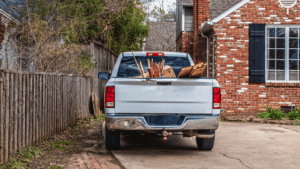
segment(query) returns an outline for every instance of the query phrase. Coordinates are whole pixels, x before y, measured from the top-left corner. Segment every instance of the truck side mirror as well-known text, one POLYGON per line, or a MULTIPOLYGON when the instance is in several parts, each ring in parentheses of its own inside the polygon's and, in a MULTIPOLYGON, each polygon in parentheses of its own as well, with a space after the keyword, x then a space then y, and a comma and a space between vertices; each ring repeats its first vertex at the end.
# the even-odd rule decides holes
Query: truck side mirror
POLYGON ((98 74, 98 78, 104 80, 109 80, 109 79, 111 75, 111 74, 107 72, 99 72, 98 74))

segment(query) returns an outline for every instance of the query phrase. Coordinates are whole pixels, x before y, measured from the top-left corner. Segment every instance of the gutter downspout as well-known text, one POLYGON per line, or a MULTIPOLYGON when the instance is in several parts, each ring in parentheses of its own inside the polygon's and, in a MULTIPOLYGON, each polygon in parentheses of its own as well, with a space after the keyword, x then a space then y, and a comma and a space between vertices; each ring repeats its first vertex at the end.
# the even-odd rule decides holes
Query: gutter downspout
POLYGON ((206 36, 202 33, 201 32, 201 36, 207 39, 207 79, 209 76, 209 63, 208 65, 209 57, 209 40, 207 36, 206 36))

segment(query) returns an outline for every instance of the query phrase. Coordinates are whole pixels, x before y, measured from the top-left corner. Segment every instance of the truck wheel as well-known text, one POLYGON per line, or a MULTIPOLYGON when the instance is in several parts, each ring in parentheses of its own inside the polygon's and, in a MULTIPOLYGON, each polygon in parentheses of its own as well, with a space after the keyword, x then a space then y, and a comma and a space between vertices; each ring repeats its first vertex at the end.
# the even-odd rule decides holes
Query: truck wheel
POLYGON ((107 127, 106 126, 105 124, 105 146, 107 150, 116 150, 120 149, 121 145, 120 147, 120 131, 116 130, 117 131, 109 131, 107 127))
MULTIPOLYGON (((215 136, 212 138, 196 138, 197 145, 199 150, 212 150, 214 146, 215 138, 215 136)), ((204 130, 203 133, 213 133, 215 134, 215 131, 211 132, 209 131, 211 130, 204 130)))

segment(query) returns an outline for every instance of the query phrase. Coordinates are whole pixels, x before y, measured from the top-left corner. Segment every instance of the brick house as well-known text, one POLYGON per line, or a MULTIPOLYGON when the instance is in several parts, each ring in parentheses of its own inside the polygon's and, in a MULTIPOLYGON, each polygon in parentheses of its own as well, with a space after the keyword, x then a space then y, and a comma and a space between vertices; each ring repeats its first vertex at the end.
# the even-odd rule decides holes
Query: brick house
POLYGON ((177 0, 177 19, 176 50, 179 51, 190 53, 195 62, 208 62, 208 76, 217 79, 221 86, 222 96, 222 116, 226 116, 250 114, 255 114, 265 109, 265 105, 281 108, 285 106, 296 106, 300 107, 300 50, 300 1, 296 0, 193 0, 177 0), (185 28, 187 24, 191 24, 184 18, 190 18, 186 10, 193 10, 193 15, 192 30, 185 28))

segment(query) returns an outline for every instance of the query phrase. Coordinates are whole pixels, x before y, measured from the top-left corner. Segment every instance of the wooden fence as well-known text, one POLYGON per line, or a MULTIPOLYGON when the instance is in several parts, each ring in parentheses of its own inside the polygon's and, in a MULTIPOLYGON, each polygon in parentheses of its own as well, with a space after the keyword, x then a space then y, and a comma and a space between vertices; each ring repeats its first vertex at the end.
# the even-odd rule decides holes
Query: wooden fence
POLYGON ((74 125, 76 118, 82 118, 89 115, 90 105, 90 96, 93 89, 93 77, 86 77, 67 75, 48 74, 44 73, 20 72, 15 72, 4 70, 0 70, 0 163, 7 161, 10 157, 14 156, 19 148, 30 145, 34 146, 38 144, 43 140, 50 138, 56 134, 60 133, 68 127, 74 125))
POLYGON ((94 79, 93 90, 95 94, 99 99, 99 103, 98 101, 101 110, 104 110, 104 91, 107 80, 102 80, 98 79, 98 72, 109 72, 111 73, 113 69, 117 58, 116 54, 109 49, 107 48, 103 45, 97 42, 94 42, 90 44, 90 52, 93 57, 93 61, 97 63, 97 66, 94 70, 94 79))

